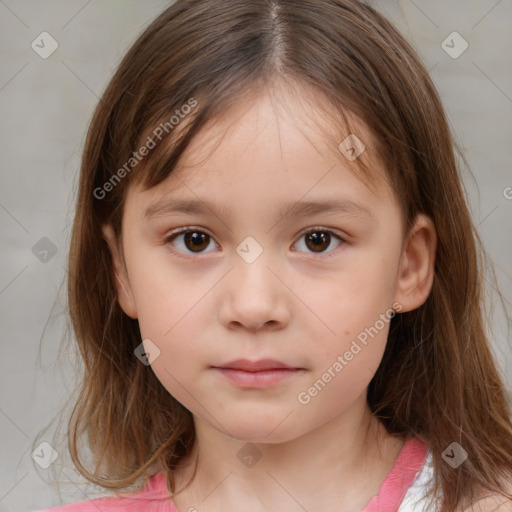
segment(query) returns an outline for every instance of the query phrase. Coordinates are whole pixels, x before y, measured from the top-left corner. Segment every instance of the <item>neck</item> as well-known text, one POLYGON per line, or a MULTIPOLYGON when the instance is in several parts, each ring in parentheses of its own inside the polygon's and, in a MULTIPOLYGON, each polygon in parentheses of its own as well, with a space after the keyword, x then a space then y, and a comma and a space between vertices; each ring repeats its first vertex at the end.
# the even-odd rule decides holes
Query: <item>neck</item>
POLYGON ((191 485, 183 493, 175 494, 173 501, 181 512, 195 506, 199 510, 239 510, 238 504, 244 502, 244 510, 257 512, 273 509, 298 510, 342 510, 349 507, 362 509, 365 505, 378 491, 380 485, 391 468, 404 442, 389 435, 383 426, 371 413, 366 402, 366 397, 351 404, 350 409, 303 436, 280 443, 267 443, 240 441, 226 436, 198 418, 194 418, 196 433, 196 442, 182 469, 176 473, 177 492, 188 483, 197 461, 197 473, 191 485))

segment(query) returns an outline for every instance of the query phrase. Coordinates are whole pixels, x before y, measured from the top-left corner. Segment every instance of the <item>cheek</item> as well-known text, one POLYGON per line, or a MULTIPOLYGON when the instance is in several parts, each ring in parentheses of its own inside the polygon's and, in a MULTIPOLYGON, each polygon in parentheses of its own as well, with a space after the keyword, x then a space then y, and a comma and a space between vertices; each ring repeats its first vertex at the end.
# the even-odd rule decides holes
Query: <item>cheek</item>
POLYGON ((380 363, 385 349, 389 330, 389 320, 380 320, 352 335, 352 332, 343 331, 343 335, 338 337, 335 342, 320 339, 321 350, 316 355, 310 381, 297 398, 300 403, 315 403, 314 408, 317 414, 329 417, 338 411, 346 409, 366 390, 380 363))
POLYGON ((132 261, 132 268, 130 272, 133 292, 136 304, 141 332, 146 337, 154 336, 164 340, 170 337, 185 324, 195 323, 196 317, 201 314, 204 304, 203 300, 218 278, 207 273, 201 272, 196 269, 187 269, 183 264, 179 265, 171 261, 171 256, 167 254, 164 248, 149 250, 146 255, 141 250, 132 261))
POLYGON ((153 262, 149 262, 134 273, 132 286, 137 306, 139 329, 143 340, 148 339, 158 347, 159 355, 151 364, 153 370, 166 389, 176 398, 180 397, 181 384, 186 387, 195 368, 201 360, 201 340, 205 335, 203 327, 207 321, 207 313, 204 308, 207 303, 205 295, 211 285, 203 279, 186 279, 171 269, 169 265, 157 265, 153 262))
POLYGON ((203 399, 202 388, 197 386, 195 381, 199 370, 205 364, 205 347, 201 344, 204 337, 203 321, 201 307, 195 300, 188 304, 182 300, 175 303, 155 301, 153 310, 147 309, 139 316, 139 325, 143 339, 149 338, 159 349, 159 355, 151 363, 151 369, 168 392, 177 400, 188 408, 193 407, 192 399, 201 401, 203 399))
POLYGON ((307 279, 297 279, 293 286, 296 293, 308 307, 310 311, 306 316, 312 319, 305 323, 315 330, 310 333, 310 339, 322 337, 319 347, 342 346, 365 329, 373 325, 388 311, 392 304, 395 290, 394 271, 388 260, 362 253, 353 258, 346 265, 342 262, 337 270, 324 275, 318 274, 307 279))
POLYGON ((175 372, 186 365, 191 360, 199 358, 201 339, 205 336, 204 327, 208 321, 208 312, 204 309, 208 302, 204 296, 207 290, 203 289, 196 290, 185 287, 181 288, 175 284, 167 288, 161 284, 148 289, 139 295, 141 307, 139 309, 139 326, 142 338, 151 338, 161 351, 162 359, 168 368, 175 372))
POLYGON ((376 257, 361 253, 361 255, 336 273, 331 273, 321 279, 302 280, 300 286, 298 280, 295 288, 314 314, 309 312, 303 317, 310 319, 301 322, 305 343, 300 349, 304 353, 312 353, 313 380, 320 379, 319 386, 326 385, 330 390, 326 394, 332 394, 333 400, 339 400, 341 396, 348 403, 360 394, 368 384, 380 364, 386 345, 390 322, 393 315, 391 308, 393 301, 393 281, 388 262, 382 256, 376 257), (310 349, 314 339, 314 352, 310 349))

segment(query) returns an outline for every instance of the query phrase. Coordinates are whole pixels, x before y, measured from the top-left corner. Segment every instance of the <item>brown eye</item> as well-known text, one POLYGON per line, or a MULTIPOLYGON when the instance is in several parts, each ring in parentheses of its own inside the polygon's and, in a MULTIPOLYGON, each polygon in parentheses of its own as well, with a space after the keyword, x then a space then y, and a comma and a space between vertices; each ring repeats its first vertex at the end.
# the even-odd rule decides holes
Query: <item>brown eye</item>
MULTIPOLYGON (((212 242, 215 243, 211 236, 201 230, 187 228, 172 234, 165 239, 165 244, 169 243, 176 248, 178 253, 184 253, 185 255, 206 253, 211 251, 206 250, 212 242)), ((305 252, 316 254, 324 254, 328 256, 336 253, 335 249, 345 241, 342 238, 331 231, 327 229, 319 228, 312 228, 301 236, 300 240, 304 239, 305 252), (333 242, 338 241, 338 244, 332 247, 333 242)))
POLYGON ((205 233, 193 231, 194 232, 187 232, 184 236, 184 242, 185 246, 194 252, 199 252, 207 247, 209 243, 209 236, 205 233))
POLYGON ((306 252, 310 252, 320 254, 326 253, 330 256, 334 251, 334 250, 325 251, 332 245, 333 240, 339 240, 339 244, 333 248, 335 249, 344 241, 340 237, 328 230, 320 228, 313 228, 301 236, 301 240, 304 239, 304 244, 306 248, 306 252))
POLYGON ((182 246, 178 248, 179 252, 188 253, 195 253, 210 252, 204 250, 209 246, 212 239, 208 234, 199 230, 187 229, 182 230, 182 231, 172 234, 165 239, 165 243, 170 243, 174 246, 182 246), (181 243, 172 243, 177 240, 181 243))
POLYGON ((315 252, 321 252, 329 246, 331 238, 330 235, 323 232, 315 232, 310 233, 306 235, 306 246, 315 252))

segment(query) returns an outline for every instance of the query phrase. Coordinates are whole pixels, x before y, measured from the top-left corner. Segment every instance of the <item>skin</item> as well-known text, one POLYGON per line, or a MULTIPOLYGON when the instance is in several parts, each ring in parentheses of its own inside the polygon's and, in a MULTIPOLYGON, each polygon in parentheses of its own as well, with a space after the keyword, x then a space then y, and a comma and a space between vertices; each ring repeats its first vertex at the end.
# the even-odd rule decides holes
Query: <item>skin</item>
POLYGON ((376 495, 404 443, 390 436, 370 412, 366 400, 367 387, 379 365, 387 342, 389 322, 306 404, 300 403, 297 396, 312 386, 363 331, 398 303, 401 313, 423 305, 431 290, 436 242, 435 226, 427 216, 419 216, 410 232, 403 233, 401 212, 372 149, 371 137, 361 123, 357 135, 367 148, 360 157, 372 164, 377 180, 374 190, 350 170, 353 164, 326 141, 324 118, 313 105, 323 100, 304 87, 302 99, 276 87, 240 104, 199 133, 180 160, 180 168, 159 185, 143 193, 136 185, 129 189, 123 214, 122 241, 115 240, 110 225, 103 229, 113 255, 120 305, 128 316, 138 319, 143 340, 149 339, 161 352, 150 366, 164 387, 193 414, 197 440, 192 454, 177 473, 178 490, 187 482, 197 456, 199 469, 192 485, 172 498, 179 511, 239 511, 241 502, 246 512, 320 510, 324 512, 361 509, 376 495), (211 367, 239 358, 272 358, 303 369, 284 381, 263 389, 239 388, 211 367), (278 213, 285 204, 334 197, 360 202, 372 212, 373 219, 337 212, 295 217, 278 213), (207 200, 231 208, 232 212, 214 210, 203 214, 175 213, 144 221, 144 209, 165 197, 207 200), (182 234, 170 242, 165 240, 176 228, 191 227, 207 235, 201 253, 182 234), (235 250, 250 235, 264 251, 250 264, 235 250), (303 231, 317 226, 333 236, 318 252, 303 231), (236 454, 243 448, 262 457, 251 468, 243 464, 236 454))

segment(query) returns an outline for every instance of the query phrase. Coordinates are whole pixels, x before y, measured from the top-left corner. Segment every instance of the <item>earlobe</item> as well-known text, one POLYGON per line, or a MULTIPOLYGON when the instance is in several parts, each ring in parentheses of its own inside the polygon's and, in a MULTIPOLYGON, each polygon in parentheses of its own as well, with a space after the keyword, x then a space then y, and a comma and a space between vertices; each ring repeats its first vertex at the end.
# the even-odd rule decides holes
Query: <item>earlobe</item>
POLYGON ((402 305, 401 312, 411 311, 421 306, 427 300, 433 285, 437 236, 435 226, 431 218, 423 214, 419 214, 405 243, 399 270, 395 300, 402 305))
POLYGON ((125 267, 120 254, 115 234, 111 225, 107 224, 102 227, 102 231, 109 247, 113 262, 113 270, 116 280, 116 287, 119 303, 124 312, 133 319, 138 318, 137 314, 136 307, 131 288, 126 272, 125 267))

